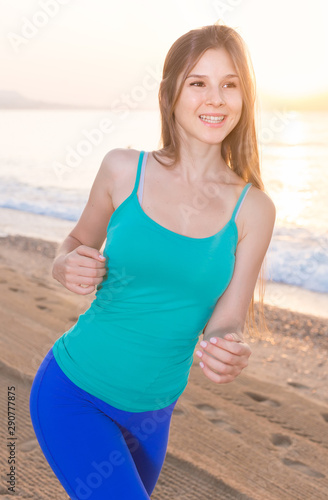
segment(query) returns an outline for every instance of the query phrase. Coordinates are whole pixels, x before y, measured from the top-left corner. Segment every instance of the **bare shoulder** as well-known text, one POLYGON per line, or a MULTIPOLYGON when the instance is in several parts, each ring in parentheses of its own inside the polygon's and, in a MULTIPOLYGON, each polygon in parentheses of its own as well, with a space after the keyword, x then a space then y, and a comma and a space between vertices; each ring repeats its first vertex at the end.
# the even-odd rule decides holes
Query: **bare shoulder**
POLYGON ((116 148, 111 150, 104 156, 103 163, 110 173, 115 176, 120 175, 123 171, 123 174, 133 166, 136 168, 136 162, 141 152, 133 149, 125 148, 116 148))
POLYGON ((113 190, 125 183, 131 184, 135 176, 137 169, 138 159, 141 152, 136 150, 127 148, 116 148, 106 153, 102 162, 102 168, 106 171, 106 175, 110 180, 109 184, 113 190))
POLYGON ((131 193, 135 183, 140 151, 133 149, 116 148, 108 152, 103 159, 101 168, 105 169, 105 182, 115 211, 120 205, 131 193))
POLYGON ((247 197, 248 197, 250 201, 249 205, 254 209, 255 208, 264 210, 267 212, 275 213, 276 209, 273 201, 269 196, 269 195, 260 189, 253 185, 252 186, 249 193, 247 197))
POLYGON ((241 211, 242 217, 242 224, 243 230, 241 239, 248 234, 252 233, 255 234, 262 234, 264 238, 272 233, 276 217, 276 208, 274 203, 267 193, 253 185, 248 192, 243 205, 243 210, 241 211))

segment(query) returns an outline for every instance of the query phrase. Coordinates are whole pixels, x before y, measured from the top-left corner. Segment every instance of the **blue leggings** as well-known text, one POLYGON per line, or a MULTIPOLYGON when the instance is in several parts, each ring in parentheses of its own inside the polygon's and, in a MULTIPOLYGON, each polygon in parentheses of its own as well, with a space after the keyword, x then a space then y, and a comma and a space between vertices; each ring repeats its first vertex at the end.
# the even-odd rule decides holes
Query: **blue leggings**
POLYGON ((30 414, 35 433, 43 453, 52 469, 71 499, 110 500, 149 500, 157 481, 166 455, 171 417, 176 401, 163 409, 136 413, 120 410, 99 399, 80 388, 67 377, 56 362, 51 347, 40 365, 33 381, 30 394, 30 414))

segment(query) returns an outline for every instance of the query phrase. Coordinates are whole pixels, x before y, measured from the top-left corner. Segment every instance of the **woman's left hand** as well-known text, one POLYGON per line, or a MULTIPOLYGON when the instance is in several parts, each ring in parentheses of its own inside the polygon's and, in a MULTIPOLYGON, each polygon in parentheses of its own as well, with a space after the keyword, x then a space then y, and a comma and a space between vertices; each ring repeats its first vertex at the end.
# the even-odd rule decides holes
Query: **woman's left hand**
POLYGON ((251 354, 251 350, 248 344, 244 342, 242 338, 235 333, 229 333, 224 336, 224 338, 212 336, 208 342, 203 340, 200 344, 204 351, 197 351, 196 353, 201 359, 204 365, 205 366, 200 365, 205 375, 211 380, 216 383, 228 383, 234 380, 248 364, 248 359, 251 354), (211 342, 211 339, 215 339, 216 342, 211 342), (201 352, 201 356, 197 354, 201 352))

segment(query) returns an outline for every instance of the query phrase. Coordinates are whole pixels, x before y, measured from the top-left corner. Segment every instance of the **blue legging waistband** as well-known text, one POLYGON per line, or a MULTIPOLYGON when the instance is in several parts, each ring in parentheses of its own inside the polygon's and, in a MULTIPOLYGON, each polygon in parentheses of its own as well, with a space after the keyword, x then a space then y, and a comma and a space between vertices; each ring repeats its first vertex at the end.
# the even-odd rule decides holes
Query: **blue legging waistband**
POLYGON ((144 500, 149 499, 158 479, 166 454, 171 416, 178 399, 164 409, 134 413, 125 411, 114 407, 80 388, 69 379, 57 364, 51 348, 40 365, 33 381, 30 394, 30 414, 35 433, 42 451, 49 464, 63 487, 72 500, 103 500, 107 498, 113 500, 144 500))

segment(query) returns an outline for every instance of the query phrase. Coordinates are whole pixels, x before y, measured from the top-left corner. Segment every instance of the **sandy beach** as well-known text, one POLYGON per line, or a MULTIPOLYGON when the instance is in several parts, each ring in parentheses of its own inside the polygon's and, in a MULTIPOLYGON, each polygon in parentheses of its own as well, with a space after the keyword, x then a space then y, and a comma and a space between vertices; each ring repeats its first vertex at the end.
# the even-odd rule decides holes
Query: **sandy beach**
MULTIPOLYGON (((265 312, 269 333, 263 333, 260 338, 246 338, 252 349, 249 365, 235 381, 229 384, 219 385, 211 382, 202 372, 196 355, 191 369, 188 386, 180 398, 174 410, 166 459, 158 482, 151 500, 194 500, 204 498, 208 500, 326 500, 328 496, 328 319, 298 313, 266 305, 265 312)), ((90 304, 95 295, 77 296, 65 289, 51 277, 51 264, 58 243, 19 236, 0 237, 0 348, 1 383, 3 388, 1 400, 2 430, 0 495, 2 499, 17 497, 37 499, 67 499, 65 492, 45 459, 35 436, 29 414, 29 393, 34 376, 43 358, 56 339, 70 327, 90 304), (16 397, 16 464, 17 478, 14 496, 8 492, 7 476, 9 472, 7 440, 7 386, 14 386, 16 397)))

